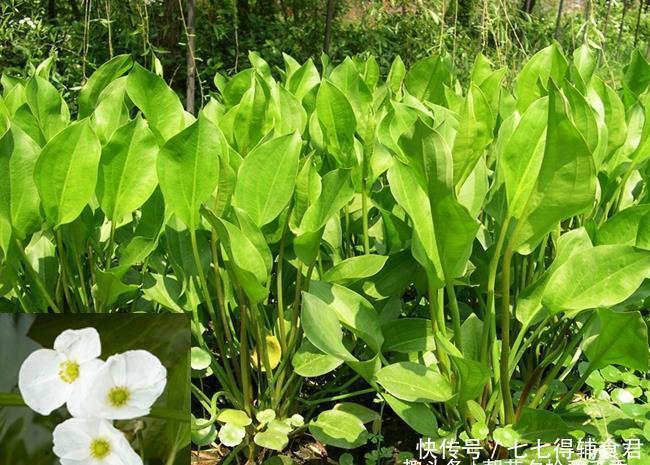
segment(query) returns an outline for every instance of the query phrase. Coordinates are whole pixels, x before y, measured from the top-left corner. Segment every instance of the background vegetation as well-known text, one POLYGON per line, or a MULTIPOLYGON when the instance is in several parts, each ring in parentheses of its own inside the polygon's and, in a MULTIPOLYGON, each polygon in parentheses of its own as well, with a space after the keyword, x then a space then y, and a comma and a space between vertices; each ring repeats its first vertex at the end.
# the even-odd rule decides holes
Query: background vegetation
POLYGON ((364 54, 376 56, 382 73, 386 73, 395 56, 399 55, 407 66, 434 52, 448 52, 461 77, 467 76, 476 54, 480 51, 496 64, 515 70, 529 57, 555 38, 569 54, 585 40, 605 52, 599 69, 611 79, 618 75, 619 58, 628 58, 633 48, 640 46, 647 55, 650 26, 647 13, 649 2, 644 0, 225 0, 4 0, 0 6, 0 69, 9 74, 24 74, 53 53, 58 56, 52 79, 66 92, 75 92, 98 65, 119 54, 132 53, 145 65, 164 73, 169 86, 184 95, 189 110, 207 101, 209 92, 215 89, 213 78, 217 72, 230 75, 249 65, 248 50, 256 51, 273 67, 281 65, 283 52, 302 62, 311 57, 318 63, 321 53, 326 51, 336 63, 348 55, 364 54), (195 63, 198 79, 193 79, 195 63))

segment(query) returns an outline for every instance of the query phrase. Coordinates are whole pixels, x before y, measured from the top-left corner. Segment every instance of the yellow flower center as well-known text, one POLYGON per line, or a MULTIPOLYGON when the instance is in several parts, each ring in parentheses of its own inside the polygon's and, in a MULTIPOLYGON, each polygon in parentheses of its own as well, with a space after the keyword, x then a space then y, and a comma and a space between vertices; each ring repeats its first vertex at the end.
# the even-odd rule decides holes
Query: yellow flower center
POLYGON ((69 383, 73 383, 79 376, 79 365, 78 363, 67 360, 59 364, 59 376, 64 382, 69 383))
POLYGON ((108 400, 110 404, 114 407, 122 407, 130 400, 131 394, 127 387, 114 387, 109 390, 108 396, 108 400))
POLYGON ((102 459, 106 457, 110 454, 111 450, 111 446, 109 442, 102 438, 96 438, 91 442, 90 449, 90 454, 92 458, 98 459, 102 459))

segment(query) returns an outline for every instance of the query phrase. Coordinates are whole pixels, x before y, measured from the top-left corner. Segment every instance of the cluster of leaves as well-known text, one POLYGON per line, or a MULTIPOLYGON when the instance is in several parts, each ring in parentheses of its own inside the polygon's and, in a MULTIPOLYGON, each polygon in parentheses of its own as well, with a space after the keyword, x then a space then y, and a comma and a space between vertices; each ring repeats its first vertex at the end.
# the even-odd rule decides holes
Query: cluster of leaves
MULTIPOLYGON (((47 79, 52 62, 44 62, 27 81, 3 76, 0 110, 0 292, 2 307, 15 311, 102 312, 125 310, 186 313, 192 316, 195 413, 193 439, 199 447, 218 442, 233 447, 228 462, 241 454, 260 459, 307 431, 322 444, 345 449, 359 448, 380 435, 384 406, 418 434, 434 438, 482 439, 486 452, 497 443, 600 434, 589 402, 573 402, 615 364, 639 381, 638 388, 615 397, 639 399, 634 408, 612 405, 603 415, 624 415, 627 435, 647 435, 648 412, 641 382, 648 372, 647 298, 650 273, 649 199, 650 67, 639 52, 633 55, 618 90, 595 75, 599 54, 584 44, 568 59, 556 43, 535 54, 516 76, 513 90, 502 85, 507 72, 478 55, 466 89, 456 79, 447 56, 429 56, 408 69, 396 58, 384 80, 375 59, 347 59, 335 66, 324 57, 320 72, 311 60, 302 64, 285 55, 285 67, 274 70, 254 52, 248 56, 253 66, 229 78, 215 76, 216 93, 195 119, 160 77, 121 55, 101 66, 81 89, 74 122, 64 100, 47 79), (376 412, 369 394, 383 407, 376 412)), ((603 401, 602 388, 594 389, 595 400, 603 401)))

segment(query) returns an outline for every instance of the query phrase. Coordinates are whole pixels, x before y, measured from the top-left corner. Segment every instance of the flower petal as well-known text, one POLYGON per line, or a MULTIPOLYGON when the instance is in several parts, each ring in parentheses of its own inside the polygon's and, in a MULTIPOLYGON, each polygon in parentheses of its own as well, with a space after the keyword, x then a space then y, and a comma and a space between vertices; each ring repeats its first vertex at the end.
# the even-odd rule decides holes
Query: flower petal
POLYGON ((135 350, 111 356, 96 373, 92 382, 86 390, 86 395, 71 403, 72 411, 75 416, 111 419, 129 419, 147 415, 152 405, 164 390, 166 383, 166 370, 158 358, 145 350, 135 350), (129 393, 128 399, 124 405, 118 407, 111 404, 109 396, 111 390, 117 388, 125 388, 129 393))
POLYGON ((72 391, 72 385, 64 382, 59 376, 60 364, 65 361, 65 357, 52 349, 39 349, 30 354, 22 364, 19 373, 19 389, 26 404, 33 410, 43 415, 48 415, 54 410, 62 406, 68 399, 72 391))
POLYGON ((83 363, 79 367, 79 377, 73 384, 73 390, 67 402, 67 407, 70 413, 74 417, 78 417, 83 418, 88 417, 92 417, 92 415, 86 415, 86 413, 83 409, 83 404, 92 384, 93 383, 98 372, 105 363, 99 359, 94 359, 83 363))
POLYGON ((110 441, 112 448, 112 453, 103 460, 102 465, 142 465, 142 461, 139 455, 134 451, 123 433, 116 429, 109 422, 103 421, 100 427, 100 434, 105 437, 110 441))
POLYGON ((98 426, 97 423, 100 420, 87 420, 75 418, 71 418, 56 426, 53 433, 53 451, 59 458, 79 461, 90 460, 90 445, 93 437, 97 435, 98 426))
POLYGON ((82 363, 90 360, 99 357, 101 353, 101 344, 99 334, 95 328, 89 327, 84 329, 74 330, 69 329, 62 332, 54 341, 54 349, 58 352, 63 353, 69 359, 78 363, 82 363))

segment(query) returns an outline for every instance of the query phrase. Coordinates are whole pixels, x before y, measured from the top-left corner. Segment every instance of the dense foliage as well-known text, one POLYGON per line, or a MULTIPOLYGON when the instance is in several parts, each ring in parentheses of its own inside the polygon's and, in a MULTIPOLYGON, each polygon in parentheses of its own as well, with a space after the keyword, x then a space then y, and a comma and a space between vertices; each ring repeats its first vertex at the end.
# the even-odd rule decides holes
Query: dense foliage
POLYGON ((348 56, 363 54, 374 55, 384 76, 398 54, 408 66, 431 54, 447 51, 459 76, 464 79, 470 71, 476 54, 481 53, 496 64, 517 71, 523 62, 555 38, 570 53, 586 40, 606 53, 607 60, 601 62, 602 70, 618 75, 620 59, 625 62, 635 46, 646 50, 650 33, 646 2, 641 0, 373 0, 125 0, 6 0, 0 3, 0 70, 17 76, 28 72, 54 53, 59 58, 50 78, 61 91, 75 93, 92 71, 115 55, 127 53, 136 56, 145 67, 162 66, 167 72, 166 81, 177 92, 185 94, 189 34, 194 30, 197 75, 196 100, 205 104, 215 73, 231 75, 249 66, 248 50, 257 51, 272 67, 283 65, 283 52, 302 62, 310 58, 317 60, 324 50, 338 63, 348 56), (333 6, 329 44, 325 46, 328 2, 333 6), (194 4, 194 21, 189 20, 189 3, 194 4))
POLYGON ((584 44, 569 59, 555 43, 534 55, 514 78, 513 88, 502 85, 508 72, 478 55, 465 88, 452 72, 448 56, 429 56, 408 68, 397 58, 384 81, 375 59, 346 59, 337 66, 324 59, 321 72, 310 59, 302 64, 287 56, 278 77, 258 54, 248 55, 253 66, 229 78, 216 75, 217 92, 196 118, 183 110, 179 97, 156 75, 122 54, 103 64, 80 90, 76 118, 48 78, 53 61, 43 62, 27 80, 3 76, 0 120, 0 300, 3 310, 33 312, 178 312, 192 315, 195 413, 193 441, 198 447, 216 443, 233 448, 226 462, 240 455, 259 461, 306 433, 334 448, 382 451, 382 421, 391 411, 418 436, 479 439, 486 454, 499 442, 501 455, 511 443, 580 436, 648 438, 648 287, 650 274, 649 199, 650 65, 635 52, 617 89, 596 75, 599 54, 584 44))

